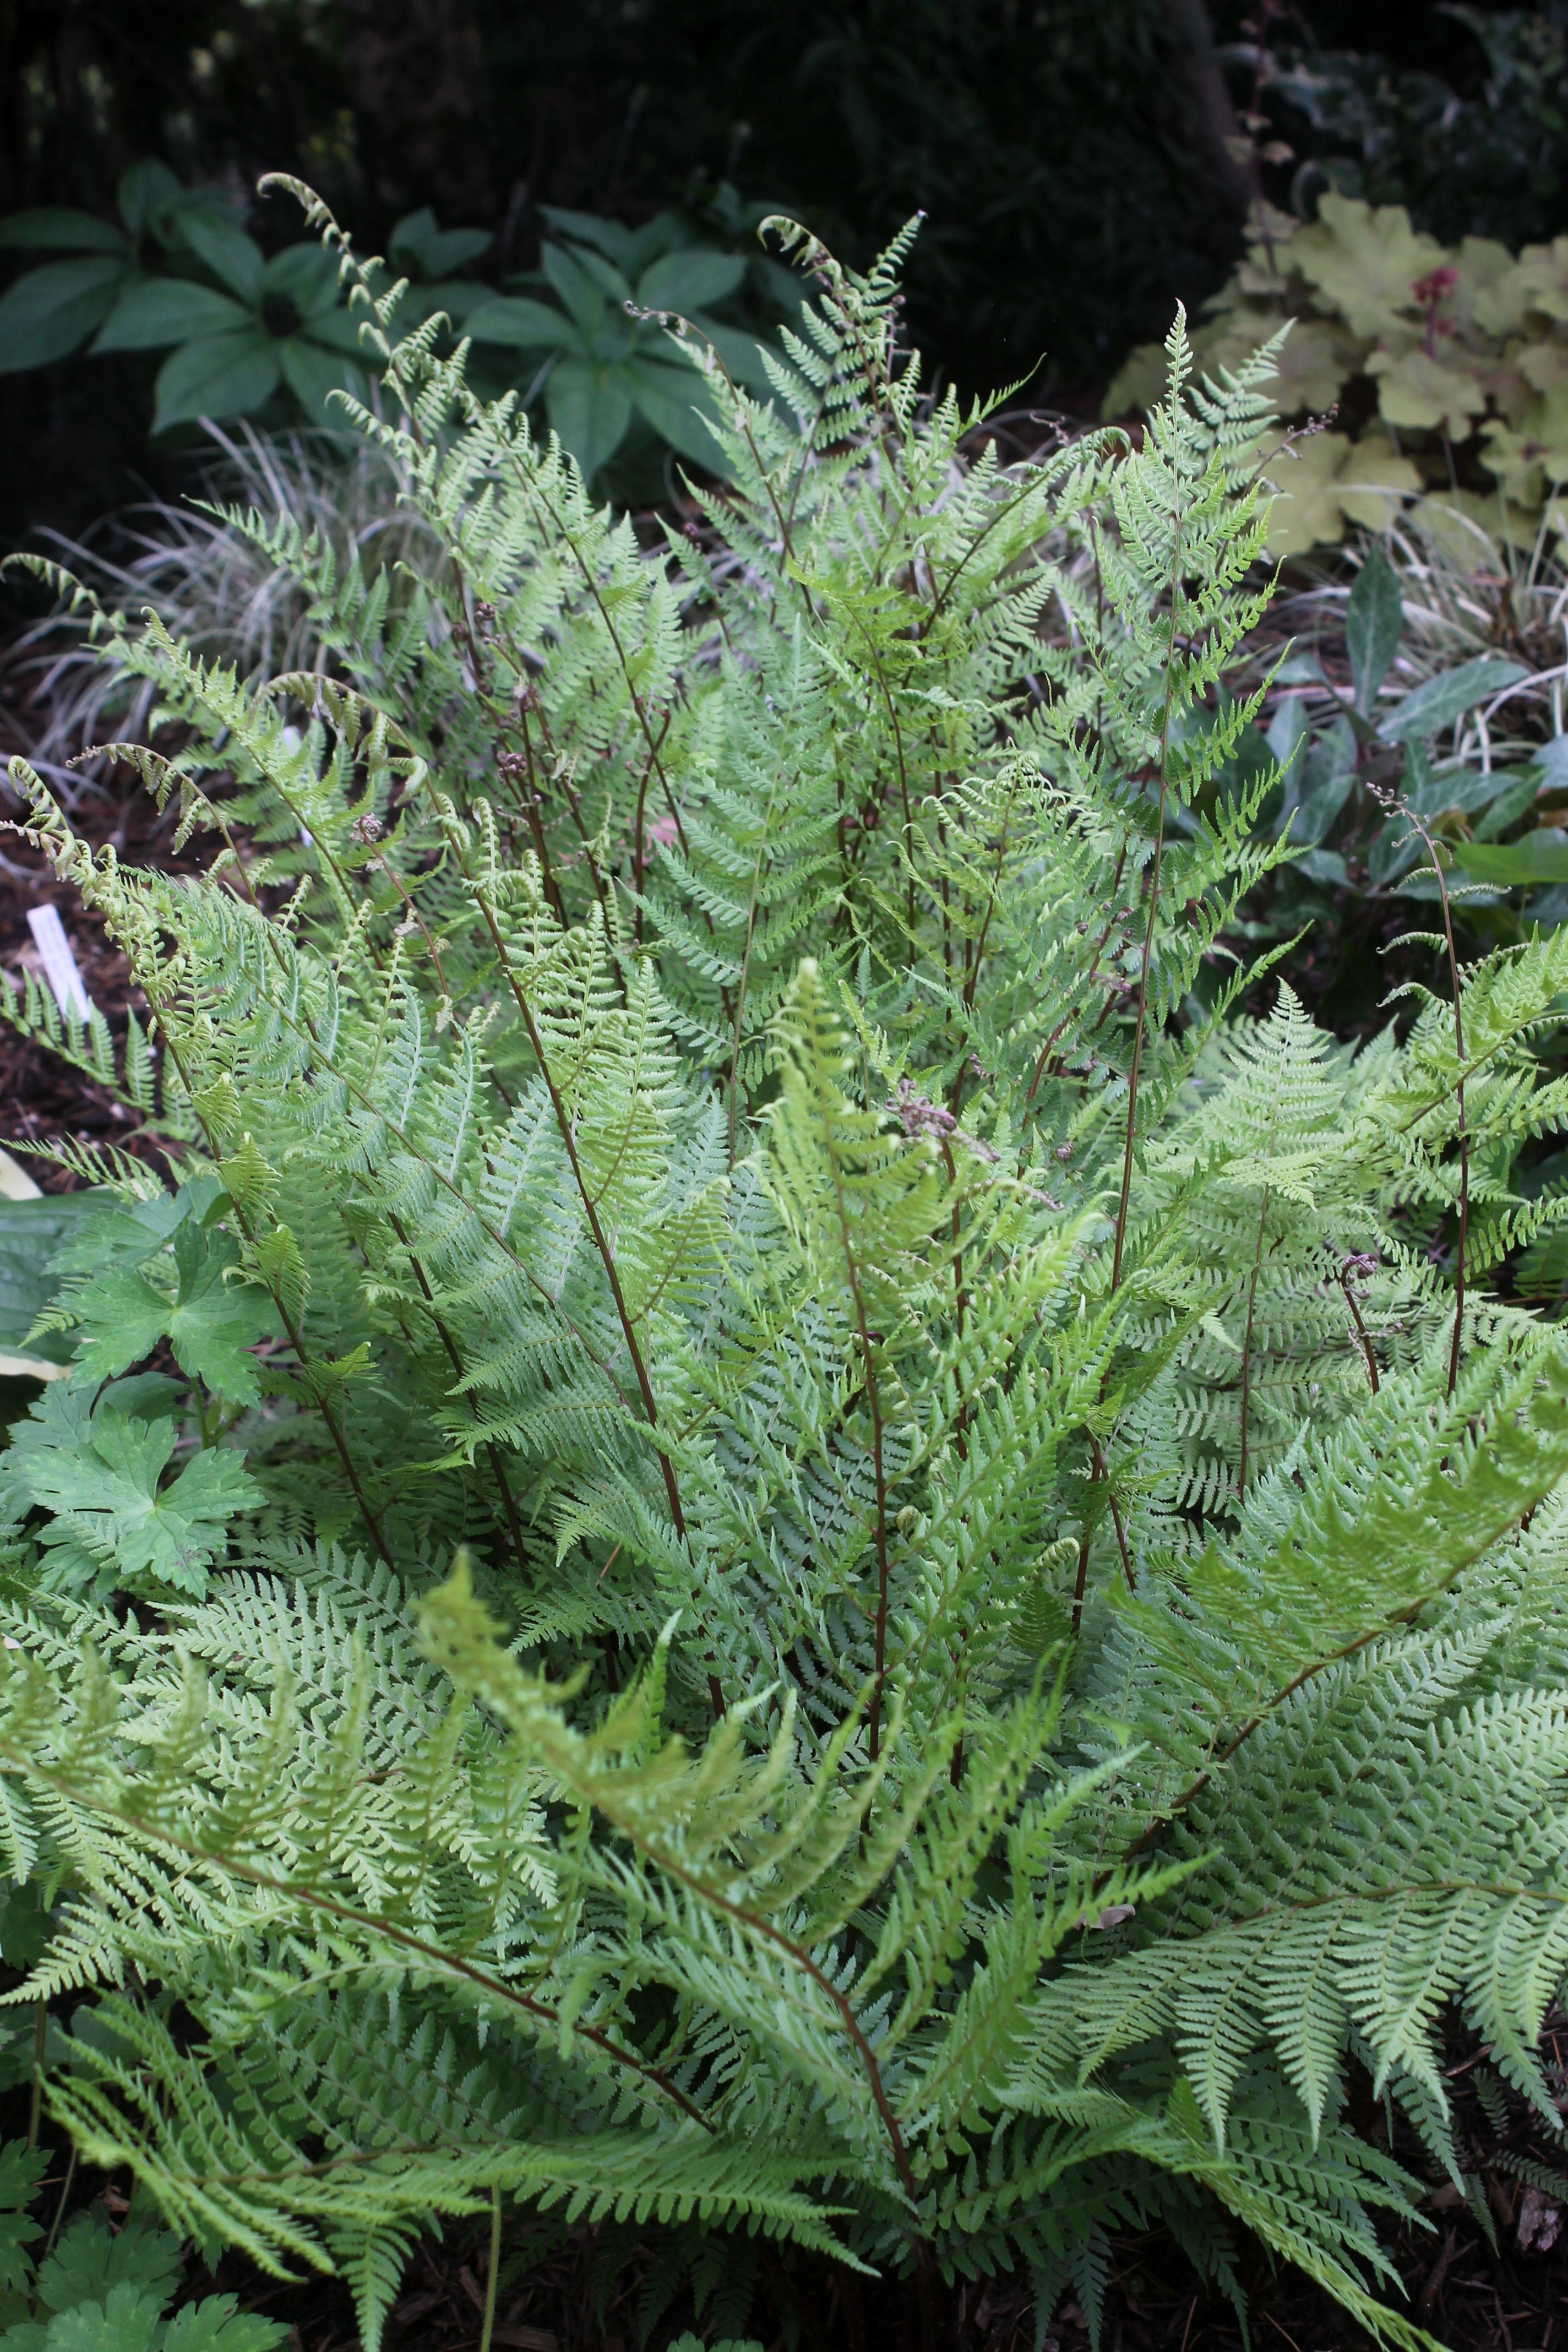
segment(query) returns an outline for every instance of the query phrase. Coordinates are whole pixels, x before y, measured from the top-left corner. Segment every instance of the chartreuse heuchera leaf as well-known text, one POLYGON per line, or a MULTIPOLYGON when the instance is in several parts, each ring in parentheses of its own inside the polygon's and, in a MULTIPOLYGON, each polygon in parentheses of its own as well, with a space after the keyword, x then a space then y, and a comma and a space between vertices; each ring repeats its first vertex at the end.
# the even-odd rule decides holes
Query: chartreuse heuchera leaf
MULTIPOLYGON (((1341 541, 1350 526, 1385 530, 1413 503, 1416 525, 1462 549, 1471 569, 1485 569, 1557 530, 1555 499, 1568 474, 1568 415, 1563 362, 1568 352, 1568 237, 1513 253, 1492 238, 1470 235, 1450 249, 1414 228, 1405 205, 1375 205, 1329 188, 1310 221, 1264 205, 1253 215, 1247 253, 1194 339, 1199 367, 1224 376, 1287 320, 1291 327, 1276 388, 1280 414, 1308 425, 1306 437, 1282 436, 1273 470, 1280 493, 1270 526, 1270 551, 1282 558, 1341 541), (1327 430, 1350 381, 1360 376, 1376 387, 1376 409, 1353 439, 1346 429, 1327 430)), ((1108 392, 1103 414, 1117 416, 1158 396, 1162 362, 1157 345, 1133 352, 1108 392)))
MULTIPOLYGON (((322 614, 333 667, 247 687, 151 620, 100 619, 104 659, 182 721, 184 766, 137 760, 215 845, 201 878, 133 871, 88 845, 21 761, 30 837, 124 951, 147 1012, 121 1049, 8 993, 10 1015, 121 1090, 163 1166, 59 1144, 102 1197, 50 1276, 73 1363, 1 1459, 0 1826, 11 1874, 48 1889, 47 1941, 12 2000, 72 2004, 44 2097, 54 2126, 202 2245, 346 2277, 373 2348, 420 2232, 536 2213, 639 2235, 647 2326, 773 2342, 804 2264, 909 2282, 938 2341, 959 2279, 1027 2273, 1040 2333, 1069 2291, 1100 2331, 1112 2233, 1159 2225, 1239 2304, 1248 2232, 1388 2344, 1432 2343, 1399 2303, 1379 2230, 1471 2161, 1451 2124, 1444 2031, 1457 2009, 1559 2135, 1537 2043, 1568 1959, 1568 1352, 1507 1278, 1561 1234, 1564 1206, 1516 1182, 1520 1150, 1568 1115, 1536 1042, 1568 985, 1568 935, 1527 936, 1354 1050, 1232 949, 1238 900, 1297 850, 1271 821, 1288 788, 1325 824, 1368 747, 1410 797, 1447 787, 1415 717, 1404 755, 1378 735, 1401 614, 1373 572, 1355 608, 1359 705, 1322 741, 1261 735, 1245 641, 1266 609, 1268 354, 1203 391, 1179 320, 1142 446, 1101 433, 1012 467, 950 393, 928 399, 896 333, 901 240, 863 278, 785 222, 810 297, 759 395, 718 363, 699 323, 673 331, 734 485, 697 531, 648 544, 433 336, 397 341, 392 297, 312 207, 363 311, 388 399, 363 416, 451 567, 348 578, 288 514, 237 523, 322 614), (1352 2064, 1409 2120, 1415 2167, 1362 2131, 1352 2064)), ((577 333, 642 333, 615 305, 658 256, 587 243, 556 289, 577 333)))

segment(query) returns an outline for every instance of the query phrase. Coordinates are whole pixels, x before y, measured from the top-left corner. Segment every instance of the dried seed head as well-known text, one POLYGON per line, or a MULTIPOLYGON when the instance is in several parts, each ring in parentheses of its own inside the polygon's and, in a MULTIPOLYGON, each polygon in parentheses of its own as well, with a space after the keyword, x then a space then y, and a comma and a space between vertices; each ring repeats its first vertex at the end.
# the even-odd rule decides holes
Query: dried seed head
POLYGON ((954 1114, 915 1091, 913 1082, 907 1077, 900 1080, 896 1094, 889 1097, 887 1108, 899 1118, 907 1136, 912 1139, 923 1135, 944 1137, 955 1129, 957 1122, 954 1114))

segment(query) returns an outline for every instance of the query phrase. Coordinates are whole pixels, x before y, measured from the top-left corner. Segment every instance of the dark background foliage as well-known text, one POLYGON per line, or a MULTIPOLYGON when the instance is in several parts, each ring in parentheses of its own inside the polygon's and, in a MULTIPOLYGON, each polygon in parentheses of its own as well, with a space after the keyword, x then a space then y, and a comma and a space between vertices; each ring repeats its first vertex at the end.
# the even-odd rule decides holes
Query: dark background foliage
MULTIPOLYGON (((1221 71, 1215 47, 1242 39, 1253 0, 6 0, 0 11, 0 211, 48 203, 108 209, 120 172, 143 155, 247 193, 267 168, 302 172, 372 245, 414 206, 496 230, 487 277, 533 262, 542 203, 639 217, 724 180, 804 215, 850 259, 861 262, 915 209, 928 214, 909 278, 910 331, 934 368, 969 392, 1027 382, 1030 398, 1087 408, 1131 342, 1163 331, 1174 297, 1197 306, 1222 282, 1238 250, 1247 178, 1227 147, 1250 78, 1244 64, 1221 71)), ((162 465, 144 449, 145 362, 122 359, 0 381, 0 431, 28 452, 0 489, 0 537, 43 521, 77 529, 162 465)), ((1388 68, 1473 101, 1487 85, 1489 60, 1477 30, 1440 6, 1314 0, 1310 15, 1271 7, 1271 39, 1377 51, 1388 68)), ((1448 210, 1470 202, 1447 150, 1384 159, 1377 194, 1448 210)), ((1555 138, 1522 162, 1532 235, 1561 226, 1555 138)), ((1363 143, 1363 125, 1326 129, 1276 103, 1269 110, 1301 155, 1363 143)), ((263 240, 298 233, 292 207, 276 199, 255 215, 263 240)), ((1468 174, 1493 183, 1505 165, 1482 139, 1468 174)))
MULTIPOLYGON (((184 174, 249 186, 268 167, 304 173, 373 245, 405 211, 430 203, 445 223, 477 222, 499 233, 487 276, 533 261, 541 203, 641 216, 722 178, 804 215, 853 260, 863 260, 916 208, 929 214, 910 279, 910 331, 933 364, 970 391, 1027 377, 1055 398, 1102 381, 1129 341, 1162 329, 1173 291, 1195 303, 1219 283, 1236 251, 1244 191, 1224 146, 1226 101, 1202 10, 1188 0, 1048 0, 1033 7, 1010 0, 803 0, 787 10, 765 0, 9 0, 0 65, 5 112, 0 210, 47 203, 107 208, 119 172, 141 155, 161 154, 184 174)), ((4 384, 7 437, 26 430, 30 464, 11 478, 0 526, 8 535, 42 518, 76 524, 124 493, 126 468, 143 464, 140 363, 125 361, 4 384)), ((298 233, 291 206, 262 207, 260 233, 298 233)))
POLYGON ((630 214, 654 209, 692 182, 726 176, 801 209, 858 259, 920 206, 931 215, 910 296, 942 363, 966 377, 1020 373, 1047 352, 1067 373, 1104 365, 1125 314, 1142 327, 1161 316, 1171 284, 1194 294, 1213 279, 1234 203, 1234 178, 1204 102, 1203 10, 1157 0, 1020 6, 1012 0, 805 0, 787 9, 760 0, 175 0, 160 11, 132 0, 16 0, 5 78, 9 95, 2 202, 102 204, 132 156, 157 152, 190 174, 253 176, 271 165, 306 171, 373 241, 414 205, 500 227, 503 260, 520 257, 539 201, 630 214))

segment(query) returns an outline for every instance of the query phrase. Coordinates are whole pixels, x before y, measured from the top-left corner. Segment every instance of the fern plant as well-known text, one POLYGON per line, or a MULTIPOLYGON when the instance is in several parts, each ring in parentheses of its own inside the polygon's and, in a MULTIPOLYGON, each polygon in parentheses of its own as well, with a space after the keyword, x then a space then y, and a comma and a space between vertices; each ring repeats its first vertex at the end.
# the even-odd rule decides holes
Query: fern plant
POLYGON ((1458 969, 1354 1055, 1232 948, 1241 898, 1293 850, 1258 824, 1277 773, 1224 780, 1262 698, 1224 692, 1268 597, 1259 467, 1270 357, 1197 386, 1181 320, 1143 446, 1105 433, 1005 469, 897 341, 899 243, 865 278, 782 223, 812 298, 757 399, 694 336, 734 484, 653 547, 590 500, 578 468, 395 312, 317 206, 398 410, 355 413, 447 558, 390 596, 283 517, 235 519, 310 601, 321 666, 248 684, 150 622, 103 637, 182 748, 116 747, 213 846, 202 881, 131 871, 86 843, 21 762, 28 834, 123 949, 148 1011, 122 1039, 56 1025, 163 1148, 169 1174, 61 1140, 97 1203, 58 1256, 47 1334, 72 1360, 6 1454, 0 1742, 7 1868, 41 1886, 55 1933, 16 1998, 98 1997, 46 2099, 89 2161, 126 2168, 182 2233, 349 2277, 373 2347, 414 2239, 446 2218, 539 2209, 657 2236, 643 2329, 691 2318, 737 2336, 816 2260, 909 2281, 932 2345, 955 2278, 1027 2272, 1042 2326, 1068 2285, 1100 2330, 1111 2231, 1158 2221, 1239 2304, 1238 2228, 1300 2264, 1385 2342, 1430 2342, 1396 2300, 1376 2216, 1414 2216, 1426 2187, 1358 2124, 1361 2070, 1461 2186, 1438 2038, 1458 2006, 1558 2133, 1533 2045, 1564 1969, 1566 1370, 1555 1333, 1488 1283, 1562 1215, 1510 1181, 1521 1146, 1564 1119, 1533 1044, 1568 975, 1562 935, 1458 969))

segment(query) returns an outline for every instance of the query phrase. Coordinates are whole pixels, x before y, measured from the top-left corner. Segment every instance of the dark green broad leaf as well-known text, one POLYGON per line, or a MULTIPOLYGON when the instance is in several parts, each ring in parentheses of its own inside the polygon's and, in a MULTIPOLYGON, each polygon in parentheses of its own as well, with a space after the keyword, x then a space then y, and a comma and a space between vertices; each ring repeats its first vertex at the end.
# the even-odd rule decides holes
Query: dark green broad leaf
POLYGON ((1523 768, 1505 772, 1500 780, 1500 787, 1486 811, 1472 828, 1473 838, 1482 842, 1496 839, 1508 831, 1531 805, 1541 791, 1546 787, 1540 767, 1532 762, 1523 768))
POLYGON ((1524 666, 1515 661, 1482 656, 1424 681, 1386 715, 1379 718, 1379 731, 1388 741, 1428 741, 1446 731, 1474 707, 1529 675, 1524 666))
POLYGON ((614 262, 629 282, 648 260, 669 243, 670 216, 665 214, 637 231, 615 221, 569 209, 546 205, 540 207, 543 217, 552 227, 574 243, 594 247, 614 262))
POLYGON ((36 2285, 39 2309, 51 2315, 89 2301, 103 2301, 113 2287, 122 2284, 139 2286, 155 2297, 160 2306, 173 2297, 182 2275, 180 2242, 172 2234, 131 2218, 118 2232, 111 2231, 101 2205, 95 2204, 70 2222, 50 2258, 41 2265, 36 2285))
POLYGON ((126 238, 113 225, 86 212, 68 207, 39 207, 8 215, 0 220, 0 248, 126 254, 126 238))
POLYGON ((111 1559, 121 1578, 153 1577, 161 1583, 200 1595, 205 1589, 207 1566, 225 1544, 227 1524, 237 1512, 262 1502, 263 1495, 236 1450, 211 1448, 194 1454, 169 1485, 160 1485, 179 1434, 174 1420, 166 1416, 150 1423, 105 1409, 79 1431, 74 1444, 35 1444, 16 1465, 16 1479, 50 1518, 41 1536, 45 1547, 86 1547, 95 1558, 111 1559))
POLYGON ((689 316, 733 292, 744 277, 746 265, 742 257, 710 250, 689 249, 666 255, 652 262, 637 280, 635 298, 639 306, 689 316))
POLYGON ((1334 887, 1344 887, 1350 879, 1344 858, 1338 853, 1315 846, 1304 852, 1297 862, 1296 870, 1313 881, 1334 887))
POLYGON ((733 381, 764 398, 773 398, 773 387, 766 369, 763 344, 756 338, 737 328, 723 326, 702 317, 695 322, 705 339, 710 343, 733 381))
POLYGON ((459 268, 486 251, 493 240, 490 232, 468 228, 441 230, 433 211, 426 207, 397 222, 389 239, 388 257, 395 272, 428 281, 459 268))
POLYGON ((1552 828, 1539 828, 1507 845, 1471 841, 1455 845, 1455 859, 1467 874, 1481 882, 1501 887, 1534 887, 1568 882, 1568 834, 1552 828))
POLYGON ((341 352, 328 349, 303 333, 279 341, 277 349, 283 379, 309 419, 315 424, 346 423, 341 404, 335 412, 329 403, 333 393, 344 390, 363 404, 368 396, 368 381, 363 369, 341 352))
POLYGON ((181 213, 178 224, 181 241, 192 250, 226 289, 252 308, 261 296, 266 263, 260 248, 235 219, 203 208, 181 213))
POLYGON ((1266 736, 1270 753, 1279 765, 1292 803, 1300 792, 1310 735, 1310 723, 1304 698, 1291 697, 1281 699, 1271 719, 1266 736))
POLYGON ((17 1200, 0 1197, 0 1352, 24 1354, 54 1362, 68 1361, 74 1344, 69 1335, 53 1331, 30 1343, 26 1338, 35 1319, 54 1296, 58 1285, 46 1272, 58 1249, 101 1213, 104 1195, 97 1190, 71 1194, 17 1200))
POLYGON ((1355 738, 1348 722, 1342 717, 1313 742, 1298 770, 1300 780, 1290 834, 1292 844, 1308 846, 1321 844, 1342 808, 1354 782, 1356 761, 1355 738))
POLYGON ((649 358, 637 357, 624 368, 638 410, 672 447, 710 471, 724 465, 724 450, 705 418, 711 414, 711 400, 704 378, 695 367, 679 362, 668 365, 649 358))
POLYGON ((1383 888, 1415 867, 1426 855, 1425 845, 1408 818, 1399 811, 1385 820, 1373 837, 1367 853, 1368 881, 1373 889, 1383 888))
POLYGON ((265 307, 268 296, 278 296, 292 305, 301 321, 310 324, 338 307, 340 291, 339 264, 333 255, 316 243, 301 243, 286 248, 268 261, 262 273, 258 298, 265 307))
POLYGON ((342 305, 311 315, 304 331, 311 342, 357 360, 362 372, 371 363, 360 331, 366 319, 363 312, 353 312, 342 305))
MULTIPOLYGON (((1497 770, 1489 774, 1466 768, 1447 768, 1435 772, 1424 762, 1418 769, 1414 761, 1407 771, 1406 793, 1410 805, 1425 817, 1434 820, 1454 813, 1468 817, 1492 806, 1510 785, 1510 772, 1497 770)), ((1413 752, 1418 749, 1414 744, 1407 748, 1413 752)))
POLYGON ((588 248, 573 251, 548 244, 542 248, 542 262, 546 277, 572 319, 589 334, 599 326, 612 304, 618 311, 630 297, 630 288, 611 263, 602 256, 588 248))
POLYGON ((1345 625, 1347 647, 1352 666, 1356 710, 1363 717, 1370 717, 1375 698, 1396 653, 1403 628, 1403 609, 1398 580, 1382 550, 1373 548, 1365 558, 1349 598, 1345 625))
POLYGON ((157 215, 172 204, 178 204, 190 194, 167 165, 152 158, 132 164, 121 176, 117 188, 117 202, 122 221, 132 238, 139 237, 154 226, 157 215))
MULTIPOLYGON (((7 1880, 0 1884, 0 1955, 6 1967, 26 1971, 34 1968, 60 1924, 44 1902, 45 1889, 39 1879, 33 1877, 18 1882, 7 1880)), ((14 2053, 6 2052, 10 2063, 15 2064, 14 2053)))
POLYGON ((550 423, 589 481, 620 446, 632 418, 633 398, 628 372, 624 365, 602 364, 566 356, 554 368, 545 393, 550 423))
POLYGON ((1343 807, 1354 779, 1347 771, 1338 774, 1325 778, 1313 791, 1304 793, 1299 803, 1291 831, 1292 843, 1310 846, 1321 845, 1343 807))
POLYGON ((398 325, 405 331, 436 312, 441 311, 458 331, 466 332, 468 319, 496 299, 490 289, 473 280, 447 279, 412 288, 404 306, 398 312, 398 325))
POLYGON ((468 317, 464 331, 477 341, 525 350, 542 350, 566 346, 579 342, 579 331, 565 315, 545 304, 524 298, 504 297, 487 299, 468 317))
POLYGON ((155 390, 154 432, 203 416, 218 417, 250 413, 263 405, 279 383, 280 372, 277 342, 258 326, 237 332, 197 339, 176 349, 160 370, 155 390))
POLYGON ((69 354, 92 334, 110 310, 129 268, 124 258, 103 255, 46 265, 17 280, 0 299, 0 373, 16 373, 40 366, 69 354))
POLYGON ((1531 761, 1538 772, 1543 789, 1561 791, 1568 786, 1568 735, 1555 735, 1536 748, 1531 761))
POLYGON ((248 310, 230 296, 194 280, 167 277, 150 277, 126 284, 94 341, 93 352, 157 349, 210 335, 246 331, 254 323, 248 310))

